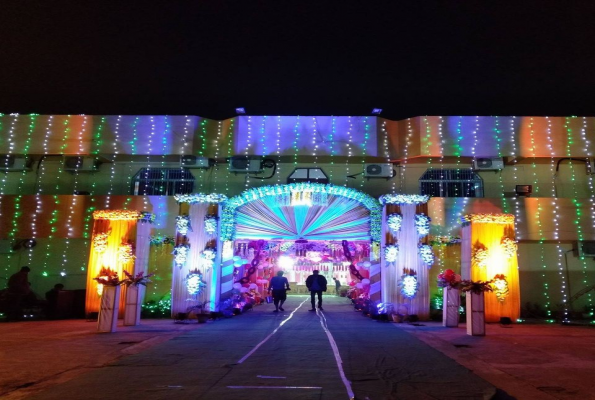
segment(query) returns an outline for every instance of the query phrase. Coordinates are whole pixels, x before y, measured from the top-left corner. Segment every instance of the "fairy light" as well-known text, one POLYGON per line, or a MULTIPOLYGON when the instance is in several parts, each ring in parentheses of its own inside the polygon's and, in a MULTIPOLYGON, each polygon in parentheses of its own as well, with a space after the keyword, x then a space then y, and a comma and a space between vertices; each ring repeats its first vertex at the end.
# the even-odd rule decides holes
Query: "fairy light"
POLYGON ((319 135, 317 124, 316 117, 312 117, 312 155, 314 159, 314 167, 318 169, 318 133, 319 135))
POLYGON ((334 157, 336 152, 335 145, 335 139, 337 132, 337 121, 336 117, 332 116, 331 123, 331 130, 329 134, 328 140, 330 144, 330 169, 329 178, 330 182, 334 184, 333 176, 334 170, 334 157))
POLYGON ((109 210, 110 206, 111 196, 113 192, 114 188, 114 184, 116 173, 116 163, 117 157, 119 153, 120 137, 120 127, 122 116, 118 114, 114 127, 114 139, 112 143, 113 148, 111 157, 110 170, 109 186, 105 202, 104 208, 109 210))
POLYGON ((293 144, 294 150, 294 169, 297 168, 298 164, 299 141, 300 135, 300 117, 296 115, 296 121, 294 127, 293 134, 294 132, 294 140, 293 144))
MULTIPOLYGON (((582 204, 579 200, 579 196, 575 170, 573 160, 569 159, 569 164, 571 171, 571 181, 573 193, 572 202, 575 208, 575 213, 576 217, 574 223, 576 227, 578 242, 578 246, 581 246, 583 241, 585 240, 581 222, 582 216, 582 204)), ((574 135, 572 127, 572 120, 570 117, 566 117, 564 126, 567 135, 566 146, 566 156, 570 158, 572 153, 571 148, 574 143, 574 135)), ((581 257, 580 261, 582 265, 582 282, 586 287, 589 286, 587 270, 587 265, 585 257, 581 257)), ((593 305, 591 293, 586 293, 588 306, 590 309, 593 305)))
POLYGON ((403 158, 400 177, 400 183, 399 190, 402 192, 406 191, 404 186, 405 182, 406 172, 409 154, 409 147, 412 143, 412 141, 414 134, 411 118, 407 118, 407 136, 405 141, 405 145, 403 153, 403 158))
POLYGON ((348 120, 349 127, 347 132, 348 140, 346 144, 347 156, 347 157, 345 161, 345 181, 344 186, 348 187, 347 186, 350 173, 350 159, 352 155, 352 150, 351 146, 353 139, 353 128, 352 117, 350 116, 349 115, 348 120))
POLYGON ((248 158, 250 154, 250 150, 252 143, 252 117, 248 115, 247 120, 248 120, 247 127, 247 132, 245 150, 245 156, 247 160, 246 164, 245 183, 245 190, 249 189, 250 184, 250 180, 249 167, 250 163, 248 158))
POLYGON ((268 154, 268 150, 266 138, 266 125, 268 116, 264 115, 261 120, 260 133, 260 146, 261 150, 262 160, 263 161, 268 154))
MULTIPOLYGON (((227 156, 228 160, 232 155, 233 145, 233 138, 235 122, 236 118, 232 118, 230 122, 228 129, 227 136, 228 140, 227 147, 227 156)), ((224 193, 228 195, 229 195, 229 180, 230 174, 226 172, 225 177, 225 189, 224 193)))
MULTIPOLYGON (((362 172, 365 168, 365 166, 367 151, 367 144, 370 136, 370 127, 368 119, 369 117, 365 116, 363 121, 364 125, 364 140, 362 144, 362 172)), ((364 184, 365 179, 361 179, 360 182, 360 190, 362 190, 363 192, 364 184)))
MULTIPOLYGON (((12 118, 8 132, 8 155, 12 155, 14 151, 15 142, 14 140, 15 136, 15 132, 17 121, 18 123, 19 114, 11 114, 12 118)), ((6 194, 6 189, 8 174, 4 172, 2 179, 2 184, 0 188, 0 194, 6 194)), ((7 169, 9 160, 7 156, 5 159, 5 166, 7 169)))
MULTIPOLYGON (((207 135, 208 121, 207 119, 203 119, 200 125, 200 129, 198 153, 200 157, 204 157, 206 152, 207 141, 206 139, 207 135)), ((199 192, 203 192, 204 188, 205 178, 205 173, 206 169, 202 168, 199 171, 199 192)))
POLYGON ((276 129, 276 145, 277 167, 276 175, 277 185, 281 184, 280 178, 281 176, 280 172, 281 166, 281 148, 280 144, 281 140, 281 116, 277 116, 276 129))

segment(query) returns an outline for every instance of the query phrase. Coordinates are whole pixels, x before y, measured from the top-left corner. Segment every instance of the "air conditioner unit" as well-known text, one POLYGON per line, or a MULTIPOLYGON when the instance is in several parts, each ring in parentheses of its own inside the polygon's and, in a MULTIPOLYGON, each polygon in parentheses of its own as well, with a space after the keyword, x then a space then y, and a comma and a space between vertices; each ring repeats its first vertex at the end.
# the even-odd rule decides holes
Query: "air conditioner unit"
POLYGON ((574 250, 574 254, 579 257, 595 257, 595 241, 578 241, 580 242, 575 242, 574 250))
POLYGON ((200 156, 188 155, 183 155, 181 161, 182 166, 186 168, 202 168, 206 169, 210 168, 211 164, 209 158, 200 156))
POLYGON ((14 172, 30 170, 31 158, 27 157, 11 155, 4 155, 0 157, 0 171, 7 172, 14 172))
POLYGON ((98 171, 99 167, 99 163, 94 157, 86 156, 79 156, 77 157, 66 157, 64 160, 64 170, 70 172, 93 172, 98 171))
POLYGON ((364 177, 369 178, 392 178, 394 175, 393 165, 389 163, 384 163, 380 164, 364 164, 364 177))
POLYGON ((263 171, 262 162, 261 157, 251 156, 234 156, 229 159, 229 171, 237 173, 258 173, 263 171))
POLYGON ((500 170, 504 169, 504 162, 503 158, 499 157, 492 157, 488 158, 477 158, 473 160, 473 170, 500 170))

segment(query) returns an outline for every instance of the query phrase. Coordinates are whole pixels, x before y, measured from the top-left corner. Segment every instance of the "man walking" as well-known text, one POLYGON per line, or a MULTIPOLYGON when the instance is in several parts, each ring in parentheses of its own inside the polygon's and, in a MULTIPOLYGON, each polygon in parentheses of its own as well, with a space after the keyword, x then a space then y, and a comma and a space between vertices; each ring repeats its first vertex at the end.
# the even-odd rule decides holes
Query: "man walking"
POLYGON ((327 281, 325 277, 319 274, 319 270, 313 270, 313 275, 308 276, 306 280, 306 285, 311 295, 311 302, 312 308, 308 311, 315 311, 315 296, 318 295, 318 308, 323 311, 322 304, 322 292, 326 292, 327 288, 327 281))
POLYGON ((284 271, 278 271, 277 276, 273 277, 270 281, 268 290, 270 293, 271 289, 275 307, 275 309, 273 312, 284 311, 283 307, 282 307, 287 298, 286 291, 291 290, 288 282, 287 278, 283 277, 284 271))
POLYGON ((336 289, 336 295, 339 296, 340 296, 341 283, 340 282, 337 277, 333 277, 335 283, 336 289))

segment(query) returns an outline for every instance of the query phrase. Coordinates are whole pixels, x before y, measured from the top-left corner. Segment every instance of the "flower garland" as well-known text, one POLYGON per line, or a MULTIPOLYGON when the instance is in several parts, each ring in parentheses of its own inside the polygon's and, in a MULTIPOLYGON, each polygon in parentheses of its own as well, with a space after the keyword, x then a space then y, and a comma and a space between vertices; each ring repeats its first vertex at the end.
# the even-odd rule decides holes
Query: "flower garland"
POLYGON ((423 262, 429 267, 433 265, 435 260, 433 251, 431 246, 426 244, 419 244, 418 247, 418 253, 423 262))
POLYGON ((133 210, 97 210, 93 212, 93 218, 96 220, 139 220, 142 216, 141 212, 133 210))
POLYGON ((101 285, 108 286, 119 286, 122 282, 119 277, 117 272, 108 267, 102 267, 97 277, 92 279, 96 281, 101 285))
POLYGON ((385 247, 385 260, 390 263, 398 261, 397 260, 398 255, 399 251, 399 247, 398 244, 390 244, 385 247))
POLYGON ((221 217, 221 236, 223 240, 233 240, 235 233, 235 218, 237 208, 247 203, 266 197, 278 197, 282 195, 290 195, 294 192, 305 192, 322 193, 328 195, 340 196, 358 201, 366 208, 370 211, 370 234, 373 242, 379 242, 381 234, 381 218, 382 210, 379 202, 369 195, 350 188, 328 184, 303 182, 284 185, 264 186, 247 190, 240 194, 224 202, 224 205, 221 217))
POLYGON ((153 224, 155 222, 156 216, 155 214, 150 212, 144 211, 142 211, 139 220, 139 222, 144 223, 149 223, 153 224))
POLYGON ((209 234, 214 234, 217 230, 218 221, 216 216, 212 215, 207 215, 206 217, 205 215, 204 226, 204 230, 209 234))
POLYGON ((202 279, 204 275, 198 270, 192 270, 187 276, 185 280, 188 293, 191 295, 199 295, 206 286, 202 279))
POLYGON ((208 194, 199 193, 195 194, 178 194, 174 195, 175 200, 179 203, 187 203, 191 204, 198 203, 220 203, 224 202, 228 199, 226 195, 220 194, 208 194))
POLYGON ((467 214, 461 218, 463 223, 468 223, 472 222, 477 223, 486 223, 509 224, 514 224, 515 216, 511 214, 467 214))
POLYGON ((508 283, 504 274, 497 274, 491 282, 493 286, 493 290, 497 298, 500 302, 504 302, 509 293, 509 288, 508 283))
POLYGON ((180 269, 185 265, 188 254, 190 248, 190 244, 178 244, 174 249, 172 253, 175 257, 174 256, 174 261, 175 263, 180 269))
POLYGON ((382 205, 391 204, 403 205, 408 204, 426 204, 429 200, 430 196, 426 195, 415 195, 393 194, 388 194, 380 196, 379 200, 382 205))
POLYGON ((192 229, 189 215, 178 215, 176 218, 176 224, 177 232, 184 236, 189 232, 187 231, 192 231, 192 229))
POLYGON ((429 217, 422 213, 423 214, 416 214, 415 217, 415 227, 419 237, 421 238, 429 234, 430 230, 430 224, 431 220, 429 217))
POLYGON ((93 238, 93 247, 95 251, 96 252, 102 254, 107 248, 109 233, 110 232, 106 232, 104 233, 100 233, 96 234, 93 238))
POLYGON ((418 282, 415 272, 411 271, 402 275, 401 276, 401 280, 400 284, 401 290, 401 294, 406 298, 411 299, 415 297, 418 289, 418 282))
POLYGON ((518 250, 518 246, 517 242, 513 239, 506 237, 501 240, 501 246, 507 258, 512 258, 516 256, 518 250))
POLYGON ((478 266, 484 269, 487 265, 488 258, 489 254, 487 248, 481 243, 473 247, 472 254, 472 262, 473 262, 478 266))
POLYGON ((394 213, 387 216, 387 224, 391 233, 395 235, 400 231, 402 224, 403 219, 402 215, 397 213, 394 213))
POLYGON ((134 260, 136 257, 134 254, 134 252, 132 244, 128 243, 122 243, 119 248, 118 251, 118 258, 121 263, 128 263, 134 260))

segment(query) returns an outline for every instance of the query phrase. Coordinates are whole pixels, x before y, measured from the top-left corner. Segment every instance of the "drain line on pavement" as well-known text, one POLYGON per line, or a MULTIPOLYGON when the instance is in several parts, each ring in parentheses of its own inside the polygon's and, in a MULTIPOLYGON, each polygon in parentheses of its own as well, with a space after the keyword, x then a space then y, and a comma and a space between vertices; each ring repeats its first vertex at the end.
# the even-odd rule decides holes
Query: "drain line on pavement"
POLYGON ((289 316, 289 317, 282 321, 276 329, 263 340, 253 348, 253 349, 237 362, 237 364, 241 364, 245 361, 265 343, 288 321, 292 318, 294 314, 305 302, 309 300, 307 297, 289 316))
POLYGON ((327 321, 322 311, 317 310, 317 315, 319 316, 321 325, 326 334, 333 351, 339 372, 348 394, 349 398, 352 399, 354 398, 354 394, 351 387, 351 383, 346 377, 342 365, 342 360, 339 352, 338 347, 329 329, 328 328, 327 321))

